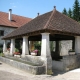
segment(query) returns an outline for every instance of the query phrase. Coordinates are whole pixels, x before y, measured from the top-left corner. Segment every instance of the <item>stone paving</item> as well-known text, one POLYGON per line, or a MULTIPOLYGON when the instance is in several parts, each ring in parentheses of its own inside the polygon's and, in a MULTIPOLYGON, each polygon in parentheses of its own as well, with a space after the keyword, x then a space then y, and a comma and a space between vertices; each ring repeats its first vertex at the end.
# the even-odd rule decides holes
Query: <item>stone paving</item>
POLYGON ((80 69, 76 69, 65 73, 57 72, 55 70, 55 74, 53 75, 33 75, 25 72, 21 70, 15 68, 4 63, 0 62, 0 80, 33 80, 31 79, 36 80, 80 80, 80 69))

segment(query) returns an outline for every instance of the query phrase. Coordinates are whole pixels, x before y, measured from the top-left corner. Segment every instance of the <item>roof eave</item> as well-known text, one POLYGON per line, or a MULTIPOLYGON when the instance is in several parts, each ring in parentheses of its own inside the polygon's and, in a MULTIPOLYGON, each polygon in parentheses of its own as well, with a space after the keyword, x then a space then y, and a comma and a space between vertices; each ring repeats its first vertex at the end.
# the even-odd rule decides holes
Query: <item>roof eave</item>
POLYGON ((9 27, 14 28, 18 28, 20 26, 15 26, 17 27, 13 26, 4 25, 0 25, 0 26, 9 27))
POLYGON ((59 34, 72 36, 80 36, 80 34, 79 33, 75 33, 63 31, 54 30, 46 29, 42 29, 44 30, 40 30, 27 33, 23 34, 10 37, 8 37, 6 36, 1 39, 6 40, 14 38, 19 38, 25 36, 32 36, 37 35, 42 33, 46 33, 47 32, 51 34, 59 34))

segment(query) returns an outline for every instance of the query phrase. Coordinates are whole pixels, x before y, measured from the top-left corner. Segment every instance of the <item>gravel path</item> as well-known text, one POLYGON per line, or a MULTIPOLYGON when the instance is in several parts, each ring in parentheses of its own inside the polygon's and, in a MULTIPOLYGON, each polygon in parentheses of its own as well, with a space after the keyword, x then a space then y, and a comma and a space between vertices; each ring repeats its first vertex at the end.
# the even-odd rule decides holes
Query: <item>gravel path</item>
POLYGON ((0 80, 80 80, 80 69, 73 70, 65 73, 54 72, 56 73, 53 75, 34 75, 27 73, 23 71, 10 66, 4 63, 0 62, 0 80))

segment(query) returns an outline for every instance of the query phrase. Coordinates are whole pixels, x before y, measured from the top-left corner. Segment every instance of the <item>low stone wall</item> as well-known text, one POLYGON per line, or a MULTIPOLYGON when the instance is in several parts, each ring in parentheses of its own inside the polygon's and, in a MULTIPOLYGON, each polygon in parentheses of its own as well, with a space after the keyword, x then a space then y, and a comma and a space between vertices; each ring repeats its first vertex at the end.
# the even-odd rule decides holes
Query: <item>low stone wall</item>
POLYGON ((54 69, 62 71, 67 71, 80 67, 80 55, 71 55, 69 56, 64 56, 63 59, 62 59, 59 61, 52 61, 53 70, 54 69))
POLYGON ((44 63, 41 58, 41 56, 37 56, 27 55, 23 58, 22 59, 24 60, 32 63, 38 65, 43 65, 44 63))
POLYGON ((17 68, 25 71, 30 73, 38 75, 39 74, 44 74, 45 72, 45 67, 43 66, 34 66, 23 63, 13 60, 3 57, 0 57, 0 61, 1 61, 10 65, 17 68))
POLYGON ((54 73, 54 69, 58 70, 63 71, 64 68, 63 63, 62 61, 57 61, 53 60, 52 63, 52 68, 54 73))

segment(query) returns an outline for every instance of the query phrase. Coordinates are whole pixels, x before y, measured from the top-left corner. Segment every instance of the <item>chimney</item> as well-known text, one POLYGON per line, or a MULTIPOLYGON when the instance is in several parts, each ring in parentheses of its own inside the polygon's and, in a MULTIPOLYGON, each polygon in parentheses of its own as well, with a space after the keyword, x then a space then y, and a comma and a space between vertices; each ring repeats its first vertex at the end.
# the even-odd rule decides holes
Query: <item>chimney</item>
POLYGON ((54 10, 56 10, 56 6, 54 6, 54 10))
POLYGON ((37 13, 38 15, 39 17, 39 13, 37 13))
POLYGON ((12 9, 9 9, 9 17, 8 17, 11 22, 12 19, 12 9))

